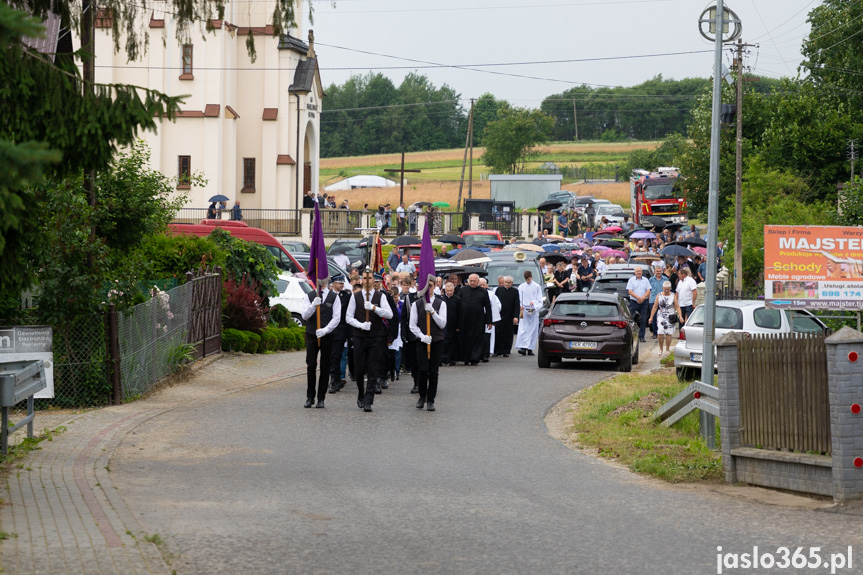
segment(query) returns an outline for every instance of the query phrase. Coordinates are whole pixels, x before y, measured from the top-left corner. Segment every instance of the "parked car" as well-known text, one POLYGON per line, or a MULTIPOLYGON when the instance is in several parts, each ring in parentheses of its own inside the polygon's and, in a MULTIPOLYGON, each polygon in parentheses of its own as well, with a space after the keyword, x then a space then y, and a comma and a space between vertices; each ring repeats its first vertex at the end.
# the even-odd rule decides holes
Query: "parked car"
MULTIPOLYGON (((811 313, 804 310, 790 310, 768 309, 763 301, 749 300, 729 301, 717 301, 715 320, 715 340, 732 331, 747 334, 777 334, 792 333, 819 333, 828 330, 827 326, 811 313)), ((686 323, 680 330, 679 340, 674 349, 674 362, 678 378, 682 380, 688 380, 699 376, 702 366, 704 306, 699 304, 694 310, 686 323)))
MULTIPOLYGON (((336 263, 333 258, 328 256, 327 261, 330 277, 338 273, 343 275, 347 278, 349 275, 348 271, 336 263)), ((310 254, 306 253, 295 253, 294 255, 297 260, 304 268, 308 269, 310 258, 310 254)))
POLYGON ((589 291, 591 293, 614 293, 619 295, 624 298, 628 298, 627 284, 629 279, 634 276, 634 272, 606 272, 594 281, 589 291))
POLYGON ((334 256, 343 252, 351 261, 350 267, 360 270, 364 269, 367 263, 368 251, 358 245, 363 240, 357 239, 336 239, 330 246, 328 250, 328 256, 334 256))
POLYGON ((632 316, 625 301, 618 294, 595 293, 565 293, 558 297, 548 313, 540 312, 542 322, 539 333, 537 349, 537 360, 539 368, 549 368, 553 362, 561 362, 565 359, 592 359, 611 360, 617 362, 619 371, 629 372, 639 360, 637 317, 632 316))
POLYGON ((565 206, 574 198, 578 196, 573 192, 564 190, 560 190, 556 192, 552 192, 548 194, 547 201, 559 201, 565 206))
POLYGON ((493 260, 480 266, 488 272, 487 280, 490 287, 494 288, 498 287, 498 277, 510 275, 513 279, 513 287, 516 288, 524 282, 524 272, 530 269, 534 281, 540 285, 543 291, 543 299, 546 306, 548 301, 546 284, 542 280, 542 272, 533 252, 526 252, 524 261, 517 261, 516 256, 517 250, 490 251, 484 254, 493 260))
POLYGON ((496 230, 467 230, 461 233, 462 238, 466 242, 465 247, 478 246, 484 246, 486 241, 493 240, 503 241, 501 233, 496 230))
POLYGON ((569 210, 574 210, 578 214, 578 218, 582 221, 582 223, 586 221, 586 217, 585 212, 587 205, 595 203, 597 199, 592 196, 587 195, 585 196, 578 196, 572 199, 567 206, 569 210))
POLYGON ((310 246, 304 242, 300 241, 292 240, 282 240, 282 244, 288 252, 295 253, 310 253, 310 246))
POLYGON ((606 266, 606 270, 602 275, 616 273, 627 273, 631 276, 634 276, 636 267, 641 267, 645 278, 650 278, 653 274, 650 263, 641 262, 629 262, 631 263, 617 264, 610 264, 606 266))
POLYGON ((301 314, 308 300, 308 294, 313 291, 312 286, 307 282, 288 273, 284 273, 279 275, 276 283, 278 295, 269 299, 270 306, 274 306, 280 304, 287 308, 291 314, 292 320, 301 327, 305 325, 302 319, 301 314))
MULTIPOLYGON (((595 209, 595 219, 600 222, 604 216, 609 222, 619 225, 622 225, 624 221, 624 216, 628 216, 620 205, 598 203, 594 205, 595 209)), ((601 202, 603 200, 597 200, 597 202, 601 202)))

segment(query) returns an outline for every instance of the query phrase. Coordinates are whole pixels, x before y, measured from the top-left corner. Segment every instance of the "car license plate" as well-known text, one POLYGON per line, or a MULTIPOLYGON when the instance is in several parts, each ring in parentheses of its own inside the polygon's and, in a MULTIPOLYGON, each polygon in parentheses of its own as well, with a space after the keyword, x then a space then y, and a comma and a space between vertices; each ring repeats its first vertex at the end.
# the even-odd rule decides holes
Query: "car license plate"
POLYGON ((569 349, 597 349, 598 343, 596 342, 573 341, 569 343, 569 349))
POLYGON ((696 362, 701 362, 702 360, 702 354, 700 353, 691 353, 691 361, 696 362))

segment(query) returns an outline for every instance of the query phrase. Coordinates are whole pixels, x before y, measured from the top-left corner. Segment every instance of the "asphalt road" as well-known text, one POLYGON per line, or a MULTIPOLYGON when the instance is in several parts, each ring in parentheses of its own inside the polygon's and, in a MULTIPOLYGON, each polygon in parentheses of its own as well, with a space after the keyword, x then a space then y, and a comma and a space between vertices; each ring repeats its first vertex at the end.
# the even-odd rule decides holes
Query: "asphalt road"
POLYGON ((755 544, 763 551, 782 546, 822 546, 822 553, 843 551, 852 543, 863 566, 863 534, 858 517, 823 511, 807 511, 661 487, 604 462, 571 451, 549 436, 542 421, 545 410, 566 396, 613 373, 611 366, 570 363, 548 370, 537 370, 534 359, 515 356, 478 367, 445 368, 434 414, 416 409, 404 379, 376 398, 373 414, 358 411, 351 382, 343 393, 328 396, 326 409, 303 409, 305 382, 303 377, 181 409, 149 421, 124 439, 111 462, 112 480, 149 533, 159 533, 167 542, 172 564, 179 574, 254 573, 495 573, 717 573, 717 545, 726 551, 749 552, 755 544))

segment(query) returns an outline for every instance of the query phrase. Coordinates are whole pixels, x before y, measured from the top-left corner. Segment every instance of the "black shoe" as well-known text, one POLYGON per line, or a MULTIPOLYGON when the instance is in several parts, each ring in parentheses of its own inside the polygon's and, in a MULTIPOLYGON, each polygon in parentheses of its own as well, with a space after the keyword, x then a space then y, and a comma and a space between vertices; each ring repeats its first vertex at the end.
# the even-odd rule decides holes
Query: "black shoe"
POLYGON ((456 366, 456 362, 450 362, 448 365, 451 367, 456 366))
POLYGON ((395 381, 395 373, 394 371, 390 371, 390 381, 393 382, 395 381))
POLYGON ((358 408, 363 409, 364 407, 364 399, 359 399, 358 398, 357 403, 358 408))
POLYGON ((487 359, 482 359, 481 362, 486 363, 490 362, 489 361, 489 359, 485 358, 487 359))
POLYGON ((419 390, 418 385, 414 385, 414 386, 411 390, 411 394, 415 394, 419 393, 419 390))
POLYGON ((389 385, 389 384, 385 379, 381 384, 381 388, 384 389, 388 389, 389 385))
POLYGON ((417 403, 416 404, 416 408, 418 409, 422 409, 425 405, 426 400, 424 397, 420 397, 417 403))
POLYGON ((319 399, 316 405, 314 406, 317 408, 323 408, 325 407, 323 399, 319 399))
POLYGON ((506 358, 510 357, 510 354, 503 354, 503 357, 506 358))
POLYGON ((372 407, 369 403, 369 405, 364 405, 363 409, 364 409, 365 412, 372 412, 372 407))
POLYGON ((382 392, 382 387, 381 382, 377 381, 374 385, 374 393, 377 394, 381 394, 382 392))
POLYGON ((655 340, 656 338, 657 340, 657 334, 654 334, 650 337, 655 340))
POLYGON ((339 388, 337 383, 331 383, 328 389, 328 393, 333 394, 338 392, 339 388))
POLYGON ((341 390, 346 384, 348 382, 344 379, 343 379, 339 381, 338 386, 338 390, 341 390))
POLYGON ((304 405, 304 408, 311 408, 313 404, 313 398, 308 398, 304 405))
POLYGON ((433 401, 428 401, 427 406, 427 411, 435 411, 435 406, 433 401))
POLYGON ((639 341, 642 342, 646 342, 646 341, 645 337, 639 337, 639 341))
POLYGON ((396 372, 395 376, 395 380, 397 381, 399 380, 400 372, 396 372))
POLYGON ((532 350, 527 350, 527 355, 530 356, 534 356, 534 354, 532 350))
POLYGON ((495 357, 500 357, 501 355, 502 354, 495 353, 490 357, 497 358, 495 357))
POLYGON ((519 355, 523 355, 522 356, 526 355, 526 350, 519 348, 518 351, 519 355))
POLYGON ((350 374, 349 377, 350 380, 352 381, 356 381, 356 378, 354 374, 350 374))

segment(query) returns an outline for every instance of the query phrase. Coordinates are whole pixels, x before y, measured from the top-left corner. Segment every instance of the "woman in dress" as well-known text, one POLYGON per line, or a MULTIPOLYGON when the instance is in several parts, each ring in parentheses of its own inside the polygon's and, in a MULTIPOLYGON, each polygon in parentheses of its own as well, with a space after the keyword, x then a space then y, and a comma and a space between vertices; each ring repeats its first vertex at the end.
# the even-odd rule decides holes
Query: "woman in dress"
POLYGON ((657 296, 648 321, 650 325, 655 314, 657 317, 657 333, 659 345, 659 356, 662 357, 664 353, 670 352, 670 346, 674 331, 674 325, 669 321, 669 317, 672 313, 676 312, 678 318, 682 317, 677 298, 677 294, 671 293, 671 281, 665 281, 662 285, 662 293, 657 296), (663 353, 663 345, 666 349, 663 353))

